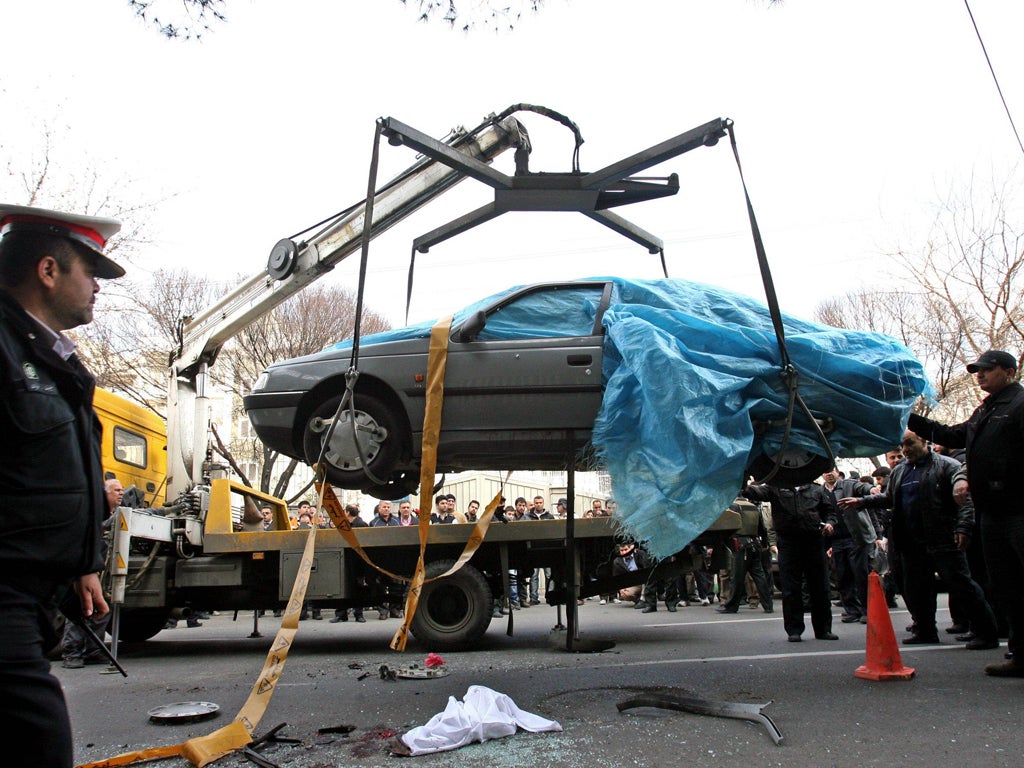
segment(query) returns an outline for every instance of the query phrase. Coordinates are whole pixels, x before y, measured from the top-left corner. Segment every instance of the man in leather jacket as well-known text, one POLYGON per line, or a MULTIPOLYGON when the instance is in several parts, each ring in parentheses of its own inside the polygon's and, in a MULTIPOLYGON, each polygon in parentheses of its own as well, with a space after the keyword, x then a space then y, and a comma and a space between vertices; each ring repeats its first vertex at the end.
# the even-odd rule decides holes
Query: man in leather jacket
POLYGON ((888 506, 893 510, 890 540, 902 566, 906 601, 914 619, 915 634, 903 640, 904 644, 937 644, 935 572, 939 574, 950 590, 967 608, 975 638, 966 644, 969 650, 983 650, 998 647, 995 617, 980 586, 971 578, 965 555, 974 522, 973 506, 969 502, 958 504, 953 497, 953 487, 960 465, 954 460, 931 451, 925 440, 908 429, 901 444, 905 459, 892 470, 885 495, 840 499, 840 508, 881 508, 888 506))
POLYGON ((790 642, 799 642, 805 627, 803 612, 802 586, 805 581, 811 604, 812 625, 816 639, 837 640, 837 636, 831 631, 832 623, 828 566, 822 536, 832 534, 837 518, 836 506, 820 485, 812 483, 791 488, 779 487, 768 484, 747 486, 740 495, 751 501, 770 502, 778 550, 784 625, 790 642))
POLYGON ((57 642, 48 615, 71 587, 84 617, 100 617, 108 612, 97 573, 102 569, 101 526, 106 509, 100 454, 100 426, 91 406, 95 381, 74 354, 75 344, 61 332, 91 322, 99 278, 122 277, 125 271, 102 254, 107 239, 121 228, 117 220, 73 215, 30 207, 0 205, 0 435, 0 570, 0 735, 7 744, 20 744, 30 765, 71 766, 73 749, 69 719, 61 688, 43 653, 57 642))
POLYGON ((1018 361, 1011 353, 999 350, 988 350, 966 369, 976 376, 978 387, 988 394, 967 421, 949 427, 912 413, 907 427, 924 438, 950 448, 966 448, 966 479, 955 484, 954 493, 960 501, 970 495, 980 519, 983 550, 997 609, 1006 616, 1010 634, 1008 646, 1011 657, 1006 663, 989 664, 985 669, 988 675, 1007 677, 1024 677, 1024 660, 1020 657, 1024 646, 1024 596, 1019 587, 1024 581, 1024 505, 1020 499, 1019 484, 1024 472, 1024 389, 1017 380, 1018 361))

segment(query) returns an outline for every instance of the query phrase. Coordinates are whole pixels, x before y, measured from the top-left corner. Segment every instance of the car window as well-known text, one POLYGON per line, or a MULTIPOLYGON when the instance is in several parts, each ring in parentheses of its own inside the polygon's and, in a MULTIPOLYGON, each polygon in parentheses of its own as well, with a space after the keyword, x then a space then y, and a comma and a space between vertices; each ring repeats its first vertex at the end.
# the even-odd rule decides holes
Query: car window
POLYGON ((548 286, 517 297, 488 313, 485 327, 478 335, 478 340, 493 340, 588 336, 592 335, 604 288, 603 283, 584 286, 548 286))

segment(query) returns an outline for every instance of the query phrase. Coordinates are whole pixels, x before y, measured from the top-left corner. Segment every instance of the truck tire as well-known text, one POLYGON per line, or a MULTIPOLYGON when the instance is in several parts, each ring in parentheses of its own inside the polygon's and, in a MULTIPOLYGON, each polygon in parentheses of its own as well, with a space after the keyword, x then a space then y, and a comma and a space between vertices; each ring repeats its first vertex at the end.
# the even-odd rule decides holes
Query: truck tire
POLYGON ((120 615, 119 640, 126 642, 143 642, 153 637, 163 629, 170 615, 170 608, 122 608, 120 615))
MULTIPOLYGON (((400 421, 387 405, 371 395, 357 392, 354 398, 356 424, 360 427, 360 442, 370 470, 377 478, 388 480, 401 453, 403 432, 400 421), (383 429, 383 439, 375 438, 371 430, 383 429)), ((352 427, 348 408, 340 416, 331 440, 332 445, 325 455, 325 473, 328 481, 338 487, 362 490, 374 483, 367 475, 351 432, 352 427)), ((318 433, 312 430, 310 423, 314 417, 329 419, 335 417, 341 395, 323 401, 313 412, 304 429, 304 452, 308 463, 312 466, 319 458, 326 431, 318 433)))
MULTIPOLYGON (((486 579, 476 568, 467 564, 451 576, 424 585, 416 613, 409 627, 416 638, 431 650, 457 650, 469 648, 483 637, 492 617, 492 594, 486 579)), ((455 560, 443 560, 427 564, 426 569, 426 579, 445 572, 454 564, 455 560)))

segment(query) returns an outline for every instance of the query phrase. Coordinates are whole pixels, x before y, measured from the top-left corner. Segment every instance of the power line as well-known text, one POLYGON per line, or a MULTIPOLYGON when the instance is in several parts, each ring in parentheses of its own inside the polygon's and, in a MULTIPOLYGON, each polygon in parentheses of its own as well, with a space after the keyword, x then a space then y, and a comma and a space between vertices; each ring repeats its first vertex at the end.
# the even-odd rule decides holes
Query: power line
POLYGON ((965 0, 965 5, 973 25, 984 55, 987 62, 996 87, 1010 123, 1011 127, 1023 154, 1024 154, 1024 145, 1014 123, 1013 118, 1002 91, 991 61, 970 7, 969 0, 965 0))

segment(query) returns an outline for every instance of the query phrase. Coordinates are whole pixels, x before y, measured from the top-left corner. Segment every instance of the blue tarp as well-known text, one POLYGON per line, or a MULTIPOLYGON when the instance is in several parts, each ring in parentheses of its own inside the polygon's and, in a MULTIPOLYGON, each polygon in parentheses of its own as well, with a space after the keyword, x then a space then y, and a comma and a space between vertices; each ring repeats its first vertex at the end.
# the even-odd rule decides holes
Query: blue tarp
MULTIPOLYGON (((757 436, 752 423, 785 419, 790 397, 780 374, 780 353, 767 307, 751 298, 715 287, 681 280, 631 280, 615 277, 587 279, 614 282, 611 300, 602 320, 605 331, 603 374, 605 390, 592 441, 611 478, 621 524, 657 558, 676 553, 714 522, 734 499, 750 461, 764 449, 777 450, 783 433, 781 427, 757 436)), ((904 345, 882 334, 841 330, 784 315, 787 350, 799 376, 799 392, 816 418, 831 418, 834 428, 827 436, 836 457, 878 456, 899 443, 912 404, 929 387, 921 364, 904 345)), ((522 338, 582 332, 595 320, 600 291, 570 289, 553 301, 550 294, 538 294, 516 303, 515 311, 492 315, 481 338, 522 338)), ((428 337, 433 321, 366 337, 362 344, 398 339, 428 337)), ((789 445, 826 455, 810 425, 797 419, 789 445)), ((482 300, 456 314, 455 323, 512 291, 482 300)))
MULTIPOLYGON (((755 435, 752 421, 784 419, 788 409, 788 392, 780 375, 780 352, 767 308, 753 299, 711 286, 676 280, 630 281, 614 278, 617 289, 603 321, 606 332, 604 365, 605 393, 592 440, 610 475, 622 525, 656 557, 673 555, 714 522, 735 498, 750 459, 763 449, 777 449, 783 430, 770 431, 764 439, 755 435)), ((835 427, 827 436, 836 457, 877 456, 899 443, 911 406, 928 385, 922 365, 904 345, 882 334, 841 330, 784 316, 786 345, 799 377, 799 393, 816 417, 831 417, 835 427)), ((825 455, 810 426, 794 429, 789 443, 825 455)))

